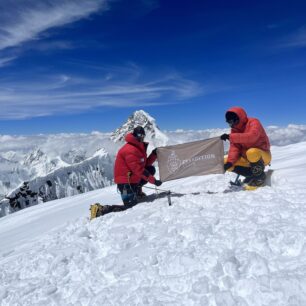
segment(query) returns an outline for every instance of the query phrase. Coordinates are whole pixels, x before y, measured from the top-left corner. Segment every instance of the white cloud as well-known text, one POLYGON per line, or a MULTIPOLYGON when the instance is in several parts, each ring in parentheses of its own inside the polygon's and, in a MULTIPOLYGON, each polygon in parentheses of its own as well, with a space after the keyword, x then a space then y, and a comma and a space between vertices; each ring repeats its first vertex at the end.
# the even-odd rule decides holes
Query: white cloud
POLYGON ((7 65, 11 62, 17 57, 13 56, 10 56, 12 57, 6 57, 0 58, 0 67, 6 66, 7 65))
POLYGON ((22 0, 18 1, 10 0, 0 0, 0 50, 5 48, 17 46, 27 41, 39 38, 42 32, 52 28, 65 25, 87 17, 91 14, 107 8, 106 5, 107 0, 88 0, 84 1, 74 0, 50 0, 46 1, 28 0, 22 0))
POLYGON ((52 75, 39 75, 33 70, 34 79, 28 79, 24 75, 22 79, 0 80, 0 118, 5 119, 18 119, 60 114, 65 114, 78 113, 96 108, 105 106, 114 107, 136 107, 166 104, 181 103, 202 93, 201 89, 198 83, 175 74, 164 77, 157 76, 149 81, 144 81, 144 74, 138 66, 131 63, 125 67, 120 68, 116 67, 102 67, 100 71, 95 69, 93 74, 95 77, 91 78, 79 77, 72 75, 64 74, 52 75))
POLYGON ((54 40, 52 41, 34 41, 33 43, 27 44, 25 48, 30 50, 33 49, 45 52, 45 51, 60 50, 58 49, 64 50, 75 49, 73 48, 79 47, 74 42, 68 41, 54 40))
POLYGON ((295 32, 291 34, 282 40, 278 45, 278 47, 283 48, 301 48, 306 47, 306 27, 304 26, 300 28, 295 32))

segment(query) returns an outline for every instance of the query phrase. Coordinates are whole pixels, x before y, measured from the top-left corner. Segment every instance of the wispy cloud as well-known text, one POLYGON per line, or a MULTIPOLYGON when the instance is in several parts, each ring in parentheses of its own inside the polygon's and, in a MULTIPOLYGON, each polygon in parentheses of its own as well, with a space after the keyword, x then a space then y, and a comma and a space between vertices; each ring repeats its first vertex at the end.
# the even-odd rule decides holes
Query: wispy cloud
POLYGON ((47 51, 60 50, 68 50, 73 49, 79 46, 74 43, 75 42, 69 41, 57 40, 53 40, 51 41, 36 41, 32 43, 26 45, 25 48, 27 51, 28 49, 30 50, 32 49, 45 52, 47 51))
POLYGON ((94 13, 107 8, 107 0, 88 0, 84 1, 74 0, 50 0, 46 1, 28 0, 21 0, 17 1, 7 0, 0 0, 0 50, 10 47, 15 47, 27 41, 39 38, 42 33, 47 30, 56 27, 65 25, 87 17, 94 13))
POLYGON ((15 56, 11 56, 9 57, 5 57, 1 58, 0 56, 0 67, 6 66, 7 65, 11 62, 17 57, 15 56))
POLYGON ((79 113, 101 107, 136 107, 154 105, 160 105, 178 103, 182 103, 203 93, 199 84, 195 81, 183 77, 178 74, 170 74, 165 77, 156 76, 154 79, 143 81, 144 75, 140 73, 141 69, 134 65, 134 69, 123 67, 122 71, 119 68, 115 67, 106 71, 95 78, 88 78, 62 74, 50 76, 43 76, 39 75, 35 80, 21 81, 11 80, 0 81, 0 105, 1 109, 0 118, 5 119, 18 119, 42 116, 64 114, 79 113), (112 75, 111 79, 107 75, 112 75))
POLYGON ((277 45, 278 48, 302 48, 306 47, 306 26, 304 26, 282 39, 277 45))

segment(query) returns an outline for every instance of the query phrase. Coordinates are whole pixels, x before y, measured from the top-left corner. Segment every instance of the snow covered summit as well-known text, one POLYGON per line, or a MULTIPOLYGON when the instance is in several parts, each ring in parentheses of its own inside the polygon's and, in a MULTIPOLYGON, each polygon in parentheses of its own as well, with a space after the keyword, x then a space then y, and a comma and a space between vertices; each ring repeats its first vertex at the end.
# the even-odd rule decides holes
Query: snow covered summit
MULTIPOLYGON (((269 306, 306 306, 306 192, 305 188, 306 174, 306 142, 283 147, 272 147, 272 166, 275 171, 272 177, 272 187, 264 187, 252 192, 246 191, 222 193, 228 184, 231 174, 194 177, 164 183, 162 188, 187 194, 181 197, 174 197, 170 207, 165 197, 149 203, 143 203, 123 212, 109 214, 89 222, 89 207, 91 203, 117 204, 121 201, 114 185, 109 187, 31 207, 0 219, 0 305, 20 305, 24 306, 41 305, 76 305, 80 306, 123 305, 127 306, 142 305, 269 306), (217 194, 206 194, 209 189, 217 194)), ((102 150, 96 154, 103 156, 102 150)))
POLYGON ((163 133, 161 131, 157 125, 156 120, 143 110, 139 110, 134 112, 122 126, 117 129, 112 133, 111 138, 114 142, 120 142, 124 140, 126 134, 132 132, 135 127, 140 125, 144 128, 146 132, 146 136, 145 141, 152 142, 152 146, 165 146, 168 141, 168 137, 163 133))

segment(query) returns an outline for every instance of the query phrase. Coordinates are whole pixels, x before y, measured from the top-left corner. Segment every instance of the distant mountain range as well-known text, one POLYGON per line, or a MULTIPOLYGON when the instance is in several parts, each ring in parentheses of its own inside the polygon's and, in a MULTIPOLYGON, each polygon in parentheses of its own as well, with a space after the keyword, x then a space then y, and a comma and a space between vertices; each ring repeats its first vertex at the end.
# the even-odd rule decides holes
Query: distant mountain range
MULTIPOLYGON (((122 126, 111 133, 92 132, 91 134, 67 134, 20 136, 0 136, 0 216, 2 216, 28 206, 85 192, 113 184, 113 166, 116 153, 123 144, 125 135, 130 132, 138 125, 143 126, 146 132, 146 140, 149 144, 148 152, 156 147, 210 138, 229 131, 226 129, 187 130, 166 131, 162 132, 156 124, 156 120, 142 109, 133 113, 122 126)), ((273 126, 266 128, 272 145, 285 145, 302 141, 306 141, 306 126, 300 125, 290 125, 284 128, 273 126)))
POLYGON ((113 182, 113 171, 115 156, 118 149, 123 145, 125 135, 130 132, 138 125, 143 126, 146 132, 146 139, 150 144, 149 150, 157 146, 166 145, 168 141, 167 136, 161 132, 155 123, 155 119, 145 112, 140 110, 133 113, 123 125, 111 134, 94 133, 97 137, 96 141, 84 139, 77 144, 74 139, 70 144, 67 135, 59 136, 56 141, 52 135, 46 141, 54 144, 52 145, 43 143, 40 145, 35 142, 35 147, 26 154, 22 147, 15 151, 1 152, 0 159, 1 176, 0 189, 2 196, 0 203, 0 215, 4 215, 39 203, 74 195, 111 185, 113 182), (64 147, 63 141, 68 141, 64 147))

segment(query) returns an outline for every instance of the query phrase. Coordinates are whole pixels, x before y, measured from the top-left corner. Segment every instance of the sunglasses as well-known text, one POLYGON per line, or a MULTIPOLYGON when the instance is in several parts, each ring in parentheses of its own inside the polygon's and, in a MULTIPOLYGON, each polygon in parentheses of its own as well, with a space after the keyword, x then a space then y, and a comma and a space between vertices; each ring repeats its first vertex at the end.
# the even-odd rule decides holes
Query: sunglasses
POLYGON ((239 123, 239 119, 229 119, 231 120, 227 120, 227 122, 231 128, 238 124, 239 123))

